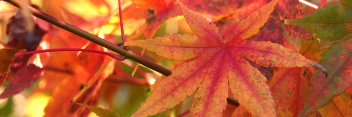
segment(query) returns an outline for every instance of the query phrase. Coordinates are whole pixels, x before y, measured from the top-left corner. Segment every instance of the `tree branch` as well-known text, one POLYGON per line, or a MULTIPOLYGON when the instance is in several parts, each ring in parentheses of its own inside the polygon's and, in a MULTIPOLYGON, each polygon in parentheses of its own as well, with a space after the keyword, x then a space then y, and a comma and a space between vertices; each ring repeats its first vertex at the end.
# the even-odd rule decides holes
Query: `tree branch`
MULTIPOLYGON (((166 76, 167 76, 171 75, 172 71, 168 69, 151 61, 134 54, 129 52, 122 48, 114 44, 109 42, 90 33, 81 29, 64 22, 58 20, 54 18, 49 15, 42 12, 36 11, 32 9, 31 8, 31 13, 35 16, 39 18, 52 24, 61 28, 77 35, 83 38, 102 46, 123 56, 128 59, 134 60, 135 61, 143 65, 160 73, 166 76)), ((3 0, 17 7, 19 7, 19 5, 15 2, 11 0, 3 0)))

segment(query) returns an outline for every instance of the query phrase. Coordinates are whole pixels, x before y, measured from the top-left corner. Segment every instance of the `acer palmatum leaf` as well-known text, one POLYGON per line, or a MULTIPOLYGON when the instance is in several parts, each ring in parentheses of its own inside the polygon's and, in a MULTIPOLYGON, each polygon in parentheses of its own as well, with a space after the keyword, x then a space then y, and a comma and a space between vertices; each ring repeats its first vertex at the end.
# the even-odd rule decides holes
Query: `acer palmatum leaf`
POLYGON ((309 86, 309 79, 311 76, 307 70, 306 72, 306 68, 302 67, 300 68, 281 68, 276 71, 275 70, 275 74, 268 84, 272 93, 273 98, 275 99, 276 105, 276 109, 278 116, 287 117, 293 117, 298 116, 298 112, 302 110, 304 102, 307 98, 307 94, 309 86))
POLYGON ((42 74, 43 73, 43 69, 33 64, 31 64, 24 67, 19 68, 17 72, 13 74, 13 78, 12 79, 6 87, 4 91, 0 94, 0 99, 5 98, 12 96, 21 92, 32 85, 42 74))
POLYGON ((335 96, 341 93, 349 87, 352 86, 352 66, 351 68, 352 60, 352 56, 351 51, 352 43, 351 39, 346 41, 343 41, 339 43, 334 44, 322 55, 323 57, 321 61, 320 60, 321 65, 327 68, 327 73, 329 74, 327 78, 322 78, 321 74, 317 73, 314 73, 312 78, 310 79, 313 83, 309 89, 308 97, 304 104, 304 108, 299 112, 300 116, 306 116, 310 113, 316 110, 320 107, 327 103, 335 96))
POLYGON ((83 106, 87 108, 93 112, 100 117, 119 117, 117 113, 110 110, 99 107, 92 106, 90 105, 77 103, 81 106, 83 106))
POLYGON ((260 2, 263 0, 216 0, 218 1, 210 0, 181 0, 187 7, 195 11, 208 13, 212 15, 216 15, 220 16, 223 15, 227 15, 234 12, 235 11, 240 8, 248 5, 252 3, 260 1, 260 2))
MULTIPOLYGON (((143 33, 147 38, 152 38, 161 24, 169 18, 174 17, 180 15, 178 9, 175 9, 175 1, 173 0, 133 0, 135 6, 139 7, 144 9, 148 12, 146 16, 146 20, 147 26, 143 33)), ((130 11, 131 13, 135 13, 135 11, 130 11)), ((129 12, 125 13, 128 14, 128 13, 129 12)))
MULTIPOLYGON (((37 89, 35 93, 51 92, 50 94, 51 98, 45 108, 44 113, 45 113, 44 117, 61 117, 76 116, 80 117, 84 115, 88 115, 87 110, 89 110, 72 103, 72 99, 81 91, 81 85, 88 87, 88 81, 93 81, 90 79, 95 79, 98 77, 99 81, 103 80, 105 77, 101 74, 110 73, 109 70, 103 73, 99 71, 100 69, 109 68, 102 66, 107 62, 110 57, 105 56, 105 55, 86 52, 54 52, 56 53, 51 53, 49 58, 45 59, 44 68, 47 68, 44 74, 38 84, 46 83, 37 89)), ((43 41, 50 44, 48 49, 69 48, 81 48, 98 51, 103 51, 102 47, 93 43, 89 43, 85 40, 72 33, 63 30, 57 29, 59 30, 51 30, 44 36, 43 41)), ((96 90, 100 89, 100 85, 89 85, 95 89, 93 90, 84 92, 83 94, 88 93, 88 96, 80 96, 79 100, 78 102, 92 105, 96 104, 99 96, 96 90)))
POLYGON ((177 7, 181 9, 186 20, 195 34, 196 35, 180 34, 175 34, 148 40, 143 40, 128 42, 125 43, 126 46, 136 46, 145 48, 148 50, 153 51, 162 56, 176 60, 179 60, 171 76, 159 79, 152 88, 152 94, 141 107, 132 117, 141 117, 153 115, 171 108, 177 105, 187 97, 192 95, 195 92, 190 110, 190 116, 221 116, 226 106, 226 99, 228 95, 228 88, 230 88, 235 98, 248 110, 255 116, 276 116, 273 99, 266 83, 266 78, 245 59, 251 60, 260 65, 274 67, 294 67, 311 66, 312 62, 296 52, 285 48, 281 45, 268 42, 250 41, 246 39, 256 34, 268 19, 278 0, 274 0, 269 3, 240 22, 241 23, 226 26, 220 29, 200 14, 190 10, 179 2, 177 7))
POLYGON ((313 15, 308 15, 298 19, 290 20, 285 20, 284 24, 287 24, 299 26, 308 30, 312 33, 315 33, 317 37, 318 38, 322 40, 327 40, 332 41, 339 40, 343 39, 350 34, 351 34, 351 30, 349 27, 351 21, 352 23, 352 10, 348 8, 346 8, 340 5, 335 4, 333 5, 329 5, 324 8, 319 9, 312 14, 313 15))
POLYGON ((19 49, 25 49, 31 51, 35 50, 39 45, 40 42, 47 31, 46 30, 41 28, 37 22, 35 22, 30 16, 30 19, 24 16, 23 11, 22 13, 21 10, 17 12, 15 16, 11 17, 11 18, 7 26, 7 30, 6 32, 8 36, 9 40, 9 41, 7 44, 8 46, 19 49), (27 29, 29 28, 26 28, 28 24, 23 22, 27 21, 27 20, 32 22, 30 22, 33 28, 27 29))
POLYGON ((344 117, 348 117, 352 116, 352 99, 351 95, 349 95, 345 92, 344 92, 339 95, 335 96, 329 103, 324 105, 316 111, 318 112, 324 117, 340 116, 344 117))
MULTIPOLYGON (((310 84, 309 80, 312 76, 312 71, 305 67, 300 67, 296 68, 280 68, 276 70, 274 75, 268 84, 272 93, 273 98, 275 99, 276 105, 276 110, 279 116, 287 116, 292 117, 298 116, 299 113, 303 108, 304 103, 308 97, 308 91, 310 84)), ((324 49, 321 46, 319 41, 316 38, 311 40, 301 40, 301 45, 299 49, 299 52, 306 57, 316 61, 320 61, 322 52, 323 53, 324 49)))

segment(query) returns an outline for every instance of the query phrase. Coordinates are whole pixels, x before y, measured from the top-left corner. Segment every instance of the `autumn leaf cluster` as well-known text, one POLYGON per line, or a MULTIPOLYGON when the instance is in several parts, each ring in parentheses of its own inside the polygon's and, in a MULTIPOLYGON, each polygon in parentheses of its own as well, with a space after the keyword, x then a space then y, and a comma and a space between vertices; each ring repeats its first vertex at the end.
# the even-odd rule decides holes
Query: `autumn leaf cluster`
POLYGON ((35 0, 31 1, 5 0, 0 2, 1 25, 0 30, 0 80, 3 90, 0 97, 6 101, 0 111, 0 115, 11 116, 80 117, 92 116, 109 117, 129 116, 136 117, 158 116, 227 117, 261 116, 266 117, 307 117, 352 116, 352 51, 351 35, 352 31, 352 3, 348 0, 313 0, 309 1, 301 0, 156 0, 69 0, 55 1, 35 0), (106 46, 82 37, 79 30, 84 30, 131 53, 152 62, 151 64, 160 64, 170 69, 172 74, 163 76, 158 69, 149 68, 133 59, 114 52, 106 46), (31 16, 33 12, 52 18, 53 22, 66 23, 79 28, 63 29, 45 21, 40 17, 31 16), (17 109, 23 105, 25 109, 17 109))

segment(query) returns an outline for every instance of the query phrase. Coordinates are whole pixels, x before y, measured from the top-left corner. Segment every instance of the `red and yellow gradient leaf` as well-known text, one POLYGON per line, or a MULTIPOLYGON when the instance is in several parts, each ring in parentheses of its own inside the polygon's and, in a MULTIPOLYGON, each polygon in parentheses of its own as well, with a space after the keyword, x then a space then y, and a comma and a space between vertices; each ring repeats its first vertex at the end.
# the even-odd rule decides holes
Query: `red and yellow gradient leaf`
MULTIPOLYGON (((226 72, 232 69, 227 66, 226 65, 229 60, 230 62, 230 57, 223 58, 224 55, 226 51, 220 50, 222 51, 218 52, 213 56, 216 57, 212 59, 211 65, 207 67, 203 67, 204 70, 205 68, 209 72, 207 76, 206 76, 194 95, 192 99, 192 105, 190 110, 191 114, 191 116, 204 117, 210 117, 216 115, 221 115, 224 110, 225 110, 226 104, 227 104, 226 99, 228 96, 228 80, 227 78, 229 74, 226 72)), ((205 63, 203 64, 207 64, 209 63, 205 63)))
POLYGON ((205 77, 210 73, 215 69, 204 69, 204 67, 209 67, 211 62, 213 58, 206 55, 207 54, 215 54, 208 52, 204 55, 200 56, 195 59, 184 61, 177 67, 173 71, 173 75, 169 76, 170 77, 163 78, 155 83, 152 88, 152 96, 150 96, 142 106, 132 117, 141 117, 153 115, 171 108, 177 105, 187 97, 191 95, 197 88, 205 77))
POLYGON ((182 11, 187 23, 188 23, 190 27, 195 34, 201 38, 212 40, 217 40, 221 38, 220 36, 218 27, 213 23, 210 23, 209 19, 195 12, 190 10, 185 6, 182 4, 178 4, 180 8, 182 11))
POLYGON ((281 68, 276 71, 275 70, 275 74, 269 84, 270 88, 271 91, 277 105, 276 107, 278 115, 279 116, 287 117, 291 117, 298 116, 298 113, 303 107, 304 102, 307 98, 307 94, 309 86, 309 78, 311 75, 307 73, 306 68, 281 68))
POLYGON ((132 0, 135 6, 141 8, 145 10, 143 11, 147 11, 147 16, 146 20, 147 26, 145 30, 143 30, 143 34, 148 38, 152 38, 161 24, 167 19, 173 17, 180 15, 178 9, 175 9, 175 0, 132 0))
POLYGON ((255 116, 276 116, 274 101, 271 95, 269 88, 266 84, 266 78, 256 69, 248 63, 247 59, 253 60, 259 64, 268 66, 283 67, 310 66, 311 61, 305 58, 297 52, 285 48, 280 45, 267 42, 263 42, 249 41, 234 35, 247 34, 242 37, 250 37, 263 25, 272 12, 277 0, 274 0, 270 3, 254 13, 256 17, 265 17, 263 18, 248 18, 244 20, 253 20, 255 21, 241 21, 244 22, 261 22, 247 27, 247 29, 234 26, 232 32, 228 31, 225 36, 218 33, 218 28, 206 18, 195 12, 191 11, 181 3, 178 4, 182 11, 186 20, 197 37, 186 35, 168 35, 164 37, 154 39, 133 41, 124 43, 127 46, 134 46, 146 48, 161 56, 173 59, 179 59, 172 75, 168 77, 160 79, 152 88, 152 94, 141 107, 132 117, 141 117, 153 115, 171 108, 177 105, 187 97, 195 93, 192 97, 193 102, 190 111, 190 116, 221 116, 226 106, 226 98, 228 95, 228 87, 240 104, 255 116), (221 41, 230 35, 229 41, 221 41), (264 22, 260 21, 254 20, 264 20, 264 22))
POLYGON ((232 70, 228 71, 229 72, 229 76, 228 77, 231 90, 234 96, 239 102, 242 105, 250 112, 255 116, 271 117, 276 115, 274 104, 274 101, 272 97, 269 89, 267 85, 266 84, 266 78, 256 69, 248 63, 245 59, 239 58, 234 58, 230 64, 232 70))
POLYGON ((233 53, 239 53, 243 56, 251 60, 260 65, 271 67, 298 67, 309 66, 313 64, 312 61, 309 60, 304 57, 296 52, 286 48, 278 44, 269 42, 248 41, 247 41, 242 44, 238 46, 235 45, 236 48, 239 48, 233 51, 233 53))
POLYGON ((214 46, 215 48, 215 44, 208 43, 203 41, 199 38, 193 35, 187 34, 182 35, 180 34, 174 34, 170 35, 167 35, 162 37, 158 37, 151 40, 145 40, 135 41, 132 43, 127 43, 124 45, 133 46, 138 46, 144 48, 145 48, 150 51, 153 51, 159 55, 164 57, 169 58, 176 60, 183 60, 190 59, 195 57, 201 52, 206 49, 210 46, 214 46), (193 46, 196 45, 198 46, 193 46))
POLYGON ((211 15, 220 16, 222 16, 227 15, 232 13, 236 10, 242 7, 248 6, 249 4, 257 2, 259 0, 181 0, 186 6, 195 11, 203 13, 207 13, 211 15))
POLYGON ((254 12, 246 18, 240 21, 236 24, 225 26, 225 28, 221 31, 222 35, 226 35, 223 41, 225 42, 232 41, 237 41, 233 38, 246 39, 256 34, 259 30, 268 20, 278 1, 279 0, 273 0, 273 1, 269 3, 260 9, 254 12), (235 31, 238 33, 233 33, 233 31, 235 31))

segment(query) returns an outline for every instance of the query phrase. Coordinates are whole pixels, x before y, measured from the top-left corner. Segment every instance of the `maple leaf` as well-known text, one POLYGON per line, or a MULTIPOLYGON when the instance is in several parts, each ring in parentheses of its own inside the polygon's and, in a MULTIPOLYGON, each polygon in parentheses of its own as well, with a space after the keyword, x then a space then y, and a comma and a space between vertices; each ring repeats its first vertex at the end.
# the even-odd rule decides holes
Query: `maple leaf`
POLYGON ((324 49, 323 50, 322 45, 321 45, 319 40, 315 38, 314 38, 310 40, 301 40, 301 45, 299 49, 299 52, 307 58, 308 58, 315 61, 320 61, 322 57, 323 56, 321 56, 326 49, 324 49))
POLYGON ((311 76, 307 70, 306 72, 306 68, 291 68, 289 69, 285 68, 281 68, 276 71, 274 76, 272 80, 270 80, 269 86, 276 103, 277 104, 276 109, 279 116, 287 116, 289 117, 298 115, 298 113, 303 107, 304 102, 307 97, 307 94, 309 86, 309 79, 307 79, 311 76))
POLYGON ((258 2, 258 0, 214 0, 181 0, 187 7, 195 11, 201 12, 205 12, 214 15, 226 15, 238 9, 239 8, 246 6, 251 3, 256 2, 258 2))
POLYGON ((96 107, 84 104, 78 104, 85 107, 89 109, 94 112, 94 113, 100 117, 119 117, 116 113, 111 111, 111 110, 104 109, 100 107, 96 107))
POLYGON ((322 78, 321 74, 315 72, 312 77, 310 82, 314 82, 309 89, 308 93, 308 97, 304 104, 304 108, 299 112, 300 116, 305 116, 319 108, 321 106, 327 103, 335 96, 339 94, 348 88, 352 84, 351 71, 352 56, 351 51, 352 44, 351 40, 346 40, 348 41, 343 41, 339 43, 334 44, 323 54, 323 58, 320 62, 322 66, 326 67, 329 75, 327 78, 322 78))
MULTIPOLYGON (((107 76, 106 74, 112 73, 107 69, 111 67, 106 67, 111 60, 107 57, 103 55, 91 53, 83 52, 57 52, 49 54, 51 55, 42 61, 47 61, 43 64, 46 70, 39 84, 42 84, 33 93, 44 93, 51 92, 51 98, 48 103, 45 109, 45 116, 50 117, 73 116, 86 116, 89 114, 89 110, 71 102, 73 98, 82 90, 81 87, 91 81, 94 81, 86 91, 81 93, 81 96, 77 98, 76 102, 92 105, 96 104, 99 96, 98 91, 103 81, 107 76)), ((51 48, 70 48, 85 47, 86 49, 103 50, 101 47, 93 43, 89 43, 88 41, 81 38, 71 33, 67 32, 63 30, 52 30, 44 36, 43 42, 49 43, 51 48)))
POLYGON ((340 5, 328 5, 327 7, 319 9, 312 14, 298 19, 290 20, 285 20, 285 24, 297 25, 308 30, 312 33, 316 33, 317 37, 323 40, 329 40, 331 41, 343 39, 346 36, 352 32, 351 25, 350 27, 352 20, 352 10, 347 8, 345 8, 340 5))
POLYGON ((22 13, 20 9, 16 14, 15 16, 11 17, 11 18, 7 26, 7 32, 6 30, 9 39, 8 46, 19 49, 25 49, 31 51, 35 50, 38 46, 42 38, 42 37, 46 32, 46 30, 42 29, 32 18, 28 19, 29 18, 25 17, 23 13, 22 13), (26 28, 28 24, 22 22, 28 21, 26 20, 30 21, 31 25, 35 26, 34 27, 30 29, 26 28))
POLYGON ((148 13, 146 20, 146 22, 148 25, 144 31, 144 35, 149 38, 153 37, 155 33, 161 24, 166 20, 171 17, 174 17, 180 14, 178 10, 174 8, 174 0, 132 0, 134 4, 138 7, 145 8, 148 13))
POLYGON ((352 109, 351 111, 352 105, 352 97, 345 92, 333 98, 329 103, 318 109, 318 111, 322 116, 326 117, 337 116, 344 117, 348 117, 352 116, 352 109))
POLYGON ((300 1, 296 0, 279 0, 276 11, 278 16, 282 18, 289 19, 297 18, 298 17, 302 17, 304 14, 305 13, 303 8, 301 4, 300 5, 300 1))
MULTIPOLYGON (((269 83, 270 89, 277 105, 276 108, 279 116, 298 116, 299 113, 303 108, 304 103, 308 97, 309 80, 312 76, 312 71, 306 68, 302 67, 303 68, 291 68, 289 69, 285 68, 281 68, 276 71, 274 76, 269 83)), ((299 52, 306 57, 312 60, 318 61, 321 59, 321 55, 323 51, 319 42, 316 38, 312 40, 301 40, 301 45, 299 49, 299 52)))
MULTIPOLYGON (((48 23, 44 22, 41 20, 32 18, 32 17, 28 18, 24 16, 26 15, 22 13, 20 9, 16 14, 16 15, 12 16, 8 24, 7 23, 7 28, 6 32, 8 36, 9 40, 7 44, 7 46, 18 49, 24 49, 28 51, 31 51, 36 50, 44 35, 46 34, 47 30, 44 25, 49 25, 48 23), (32 22, 27 22, 31 24, 33 28, 27 29, 29 28, 25 28, 30 24, 25 23, 22 23, 26 21, 30 21, 32 22)), ((28 54, 29 55, 15 56, 13 61, 11 67, 12 72, 15 72, 12 74, 16 74, 17 69, 21 69, 21 67, 26 67, 29 60, 32 55, 28 54)))
MULTIPOLYGON (((295 68, 280 68, 276 69, 274 74, 268 83, 269 86, 276 105, 276 109, 278 116, 286 116, 284 117, 298 116, 299 113, 303 108, 304 103, 308 96, 309 80, 312 76, 312 71, 304 67, 299 67, 295 68)), ((300 40, 301 42, 299 49, 300 54, 301 54, 308 58, 312 60, 319 61, 321 57, 321 54, 323 50, 320 45, 319 41, 315 39, 311 40, 300 40)), ((245 112, 241 112, 243 107, 239 110, 236 110, 233 114, 240 117, 245 116, 245 112)))
MULTIPOLYGON (((46 32, 46 30, 42 29, 38 23, 38 20, 35 20, 31 17, 25 16, 26 14, 19 9, 15 16, 11 17, 9 24, 7 26, 7 32, 9 40, 7 46, 14 48, 15 50, 5 49, 2 51, 9 51, 5 54, 4 52, 1 53, 7 56, 2 58, 3 66, 5 68, 10 66, 10 70, 8 71, 10 75, 9 76, 13 76, 10 82, 6 87, 4 91, 0 94, 0 98, 6 98, 14 95, 24 90, 29 87, 42 75, 43 69, 33 64, 28 64, 32 55, 22 55, 14 56, 17 51, 16 49, 24 49, 32 51, 36 49, 41 41, 43 36, 46 32), (33 28, 27 28, 30 22, 33 28)), ((8 75, 2 77, 2 81, 6 79, 8 75)))
POLYGON ((23 67, 22 67, 18 70, 16 74, 14 74, 13 78, 2 93, 0 94, 0 98, 6 98, 14 95, 21 92, 22 91, 29 87, 42 75, 43 71, 43 69, 38 67, 33 64, 30 64, 30 65, 23 67))
POLYGON ((250 40, 270 41, 275 43, 284 44, 287 39, 288 41, 288 38, 293 38, 297 39, 299 38, 303 38, 307 39, 311 37, 310 33, 306 30, 296 26, 283 24, 280 20, 283 19, 293 19, 301 17, 304 15, 304 11, 302 6, 299 1, 293 0, 279 0, 276 8, 273 12, 273 14, 270 18, 268 22, 263 26, 261 31, 257 34, 249 39, 252 39, 250 40))
POLYGON ((312 62, 296 52, 285 48, 281 45, 268 42, 250 41, 246 39, 256 34, 268 19, 278 0, 273 0, 265 6, 238 23, 227 25, 219 30, 215 25, 199 14, 186 8, 183 4, 178 3, 178 7, 182 10, 183 15, 193 31, 196 35, 184 34, 175 34, 148 40, 143 40, 126 42, 125 46, 136 46, 145 48, 158 54, 159 55, 179 61, 171 76, 159 79, 152 88, 153 93, 132 117, 147 116, 152 115, 173 107, 195 92, 192 97, 191 116, 221 116, 226 106, 226 99, 228 95, 228 88, 230 88, 234 96, 241 104, 255 116, 275 116, 274 102, 269 89, 266 83, 266 78, 256 69, 248 63, 246 58, 260 65, 274 67, 295 67, 310 66, 312 62))

